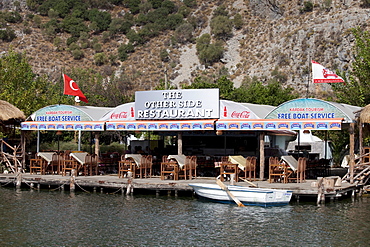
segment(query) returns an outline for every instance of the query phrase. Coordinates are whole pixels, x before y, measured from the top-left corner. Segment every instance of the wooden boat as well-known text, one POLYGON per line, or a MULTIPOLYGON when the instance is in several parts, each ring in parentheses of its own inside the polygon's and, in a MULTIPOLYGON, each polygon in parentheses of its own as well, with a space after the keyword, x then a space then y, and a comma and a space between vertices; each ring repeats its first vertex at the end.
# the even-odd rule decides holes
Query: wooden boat
POLYGON ((193 184, 189 184, 194 190, 197 196, 202 198, 211 199, 209 200, 225 203, 231 203, 235 201, 232 197, 237 198, 242 204, 247 205, 264 206, 262 207, 275 206, 281 206, 288 205, 291 199, 292 195, 292 191, 286 190, 256 188, 240 186, 234 186, 230 185, 226 186, 228 188, 222 189, 218 184, 196 183, 193 184))

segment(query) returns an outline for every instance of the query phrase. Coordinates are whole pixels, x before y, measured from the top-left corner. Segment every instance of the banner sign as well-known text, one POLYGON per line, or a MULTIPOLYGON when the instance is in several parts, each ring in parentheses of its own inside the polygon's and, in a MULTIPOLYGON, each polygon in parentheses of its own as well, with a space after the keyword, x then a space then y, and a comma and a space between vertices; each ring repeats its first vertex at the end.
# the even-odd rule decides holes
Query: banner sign
POLYGON ((256 119, 258 120, 243 121, 245 120, 236 121, 220 120, 216 122, 216 130, 298 130, 302 129, 319 130, 341 130, 341 125, 342 119, 320 119, 303 121, 285 120, 280 120, 274 119, 268 120, 264 120, 256 119))
POLYGON ((219 89, 189 89, 185 90, 167 90, 145 91, 141 91, 135 92, 135 120, 168 120, 191 119, 212 119, 219 118, 219 89))
POLYGON ((104 122, 97 121, 79 122, 63 122, 57 121, 47 122, 27 121, 21 123, 21 129, 24 130, 48 130, 53 131, 51 130, 59 131, 57 130, 70 131, 80 130, 87 131, 104 131, 104 122))
POLYGON ((166 122, 160 121, 131 121, 123 122, 125 121, 117 122, 106 122, 106 130, 137 131, 164 131, 162 130, 171 131, 183 131, 206 130, 214 130, 214 120, 209 120, 205 121, 164 121, 166 122))
POLYGON ((45 107, 37 111, 31 116, 34 121, 43 121, 45 122, 60 121, 64 122, 69 121, 92 121, 93 119, 87 114, 81 110, 72 106, 66 105, 54 105, 46 107, 45 107))
POLYGON ((289 121, 295 120, 300 122, 309 121, 313 119, 338 119, 336 118, 344 119, 348 121, 351 121, 347 115, 337 107, 329 102, 324 101, 316 99, 308 98, 303 98, 286 102, 276 108, 267 115, 266 118, 267 119, 290 120, 289 121))

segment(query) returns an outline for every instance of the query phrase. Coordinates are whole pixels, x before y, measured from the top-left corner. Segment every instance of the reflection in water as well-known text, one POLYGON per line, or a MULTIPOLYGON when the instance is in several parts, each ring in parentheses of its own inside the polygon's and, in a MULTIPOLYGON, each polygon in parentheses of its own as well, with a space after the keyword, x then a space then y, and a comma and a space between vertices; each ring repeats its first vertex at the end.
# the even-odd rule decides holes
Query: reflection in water
POLYGON ((243 208, 228 204, 222 204, 199 201, 194 198, 134 195, 134 196, 81 193, 33 191, 16 191, 12 189, 0 188, 0 246, 345 246, 366 246, 370 241, 370 231, 368 227, 370 220, 367 216, 369 211, 370 199, 365 197, 354 201, 346 201, 331 203, 318 207, 312 204, 292 204, 288 206, 267 208, 257 207, 247 207, 243 208))

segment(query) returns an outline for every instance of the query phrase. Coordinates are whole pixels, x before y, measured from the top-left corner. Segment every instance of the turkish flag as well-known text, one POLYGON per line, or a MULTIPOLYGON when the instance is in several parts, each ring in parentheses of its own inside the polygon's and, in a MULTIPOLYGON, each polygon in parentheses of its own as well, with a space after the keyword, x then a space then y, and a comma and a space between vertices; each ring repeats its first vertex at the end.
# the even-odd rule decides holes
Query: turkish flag
POLYGON ((326 68, 320 64, 312 60, 312 75, 313 83, 340 83, 345 82, 342 77, 338 76, 337 74, 330 70, 326 68))
POLYGON ((73 80, 69 77, 67 75, 63 74, 64 84, 64 94, 69 95, 78 96, 80 100, 85 102, 88 103, 88 101, 84 94, 82 92, 79 88, 77 84, 76 84, 74 80, 73 80))

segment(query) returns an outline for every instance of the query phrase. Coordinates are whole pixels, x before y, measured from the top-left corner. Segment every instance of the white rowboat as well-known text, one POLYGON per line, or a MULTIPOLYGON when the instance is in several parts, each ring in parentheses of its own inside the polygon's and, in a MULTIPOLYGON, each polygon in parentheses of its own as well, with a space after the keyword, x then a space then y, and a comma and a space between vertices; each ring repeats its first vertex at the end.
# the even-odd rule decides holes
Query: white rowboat
MULTIPOLYGON (((291 199, 292 195, 292 191, 286 190, 256 188, 240 186, 236 186, 228 185, 227 188, 232 194, 236 198, 245 205, 251 205, 267 207, 270 206, 279 206, 288 205, 291 199)), ((235 202, 226 191, 222 189, 219 185, 215 184, 199 183, 189 184, 194 190, 197 196, 219 202, 226 203, 230 203, 235 202)))

